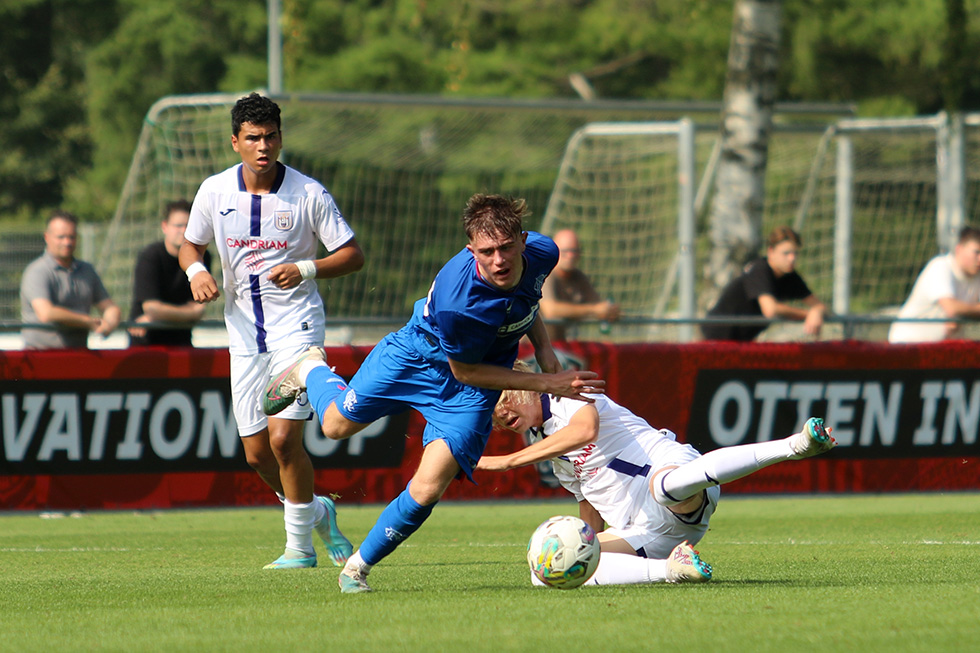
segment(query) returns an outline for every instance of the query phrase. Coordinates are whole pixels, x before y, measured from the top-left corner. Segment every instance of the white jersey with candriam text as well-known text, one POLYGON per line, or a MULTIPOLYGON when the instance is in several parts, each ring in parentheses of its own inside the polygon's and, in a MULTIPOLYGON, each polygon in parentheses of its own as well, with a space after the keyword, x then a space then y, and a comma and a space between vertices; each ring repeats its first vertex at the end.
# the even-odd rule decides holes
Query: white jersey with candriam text
POLYGON ((295 288, 281 290, 266 278, 275 265, 315 259, 319 241, 332 253, 355 236, 328 191, 317 181, 281 163, 276 183, 269 194, 255 195, 246 191, 239 164, 204 180, 194 200, 184 238, 195 244, 204 245, 214 241, 221 260, 225 301, 224 315, 229 337, 229 351, 233 354, 262 353, 298 343, 323 344, 325 328, 324 308, 315 280, 303 280, 295 288))

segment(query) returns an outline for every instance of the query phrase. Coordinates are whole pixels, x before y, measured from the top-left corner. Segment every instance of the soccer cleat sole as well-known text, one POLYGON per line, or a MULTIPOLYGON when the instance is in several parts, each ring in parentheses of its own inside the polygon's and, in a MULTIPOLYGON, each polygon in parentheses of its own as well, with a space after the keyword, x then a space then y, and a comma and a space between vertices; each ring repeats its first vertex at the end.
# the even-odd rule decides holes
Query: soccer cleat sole
POLYGON ((299 357, 269 382, 265 387, 262 400, 262 410, 265 415, 272 416, 281 412, 294 402, 299 394, 299 390, 288 396, 281 395, 278 390, 286 378, 290 375, 304 362, 314 357, 325 361, 325 356, 310 353, 318 348, 312 347, 299 357))
POLYGON ((831 438, 829 434, 825 431, 823 420, 817 417, 812 417, 807 420, 804 427, 808 432, 812 440, 822 444, 829 442, 831 438))
POLYGON ((801 432, 794 436, 792 441, 796 459, 802 459, 825 453, 836 446, 836 442, 825 427, 822 419, 818 417, 811 417, 805 423, 801 432))
POLYGON ((268 416, 272 416, 281 412, 294 402, 298 393, 290 396, 282 396, 277 392, 277 388, 281 385, 283 381, 296 367, 302 363, 302 360, 298 360, 289 366, 282 372, 268 383, 263 394, 262 407, 263 413, 268 416))
POLYGON ((693 563, 694 565, 703 579, 699 582, 706 582, 712 579, 713 569, 711 565, 701 559, 698 552, 694 550, 693 563))

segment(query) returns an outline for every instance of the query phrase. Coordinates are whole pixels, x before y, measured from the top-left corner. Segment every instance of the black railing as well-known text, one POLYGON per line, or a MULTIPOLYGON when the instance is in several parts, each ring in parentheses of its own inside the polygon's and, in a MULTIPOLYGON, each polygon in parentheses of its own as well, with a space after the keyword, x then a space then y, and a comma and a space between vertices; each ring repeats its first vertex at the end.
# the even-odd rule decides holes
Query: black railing
MULTIPOLYGON (((625 316, 609 325, 610 335, 614 336, 617 329, 632 326, 663 326, 714 325, 737 326, 764 326, 802 324, 798 321, 771 319, 760 317, 718 317, 690 318, 625 316)), ((896 322, 907 323, 943 323, 978 324, 977 320, 946 318, 898 318, 894 316, 874 315, 829 315, 824 318, 824 324, 839 324, 843 327, 841 337, 823 338, 829 340, 852 339, 856 328, 861 326, 888 325, 896 322)), ((405 324, 409 317, 328 317, 327 328, 360 327, 388 328, 396 329, 405 324)), ((144 329, 187 329, 186 325, 162 322, 138 322, 123 321, 116 330, 122 331, 132 327, 144 329)), ((0 321, 0 333, 14 333, 26 328, 53 330, 59 328, 54 325, 8 321, 0 321)), ((600 325, 600 320, 566 321, 562 320, 549 320, 545 322, 571 326, 600 325)), ((195 327, 222 329, 225 325, 222 319, 207 319, 196 323, 195 327)))

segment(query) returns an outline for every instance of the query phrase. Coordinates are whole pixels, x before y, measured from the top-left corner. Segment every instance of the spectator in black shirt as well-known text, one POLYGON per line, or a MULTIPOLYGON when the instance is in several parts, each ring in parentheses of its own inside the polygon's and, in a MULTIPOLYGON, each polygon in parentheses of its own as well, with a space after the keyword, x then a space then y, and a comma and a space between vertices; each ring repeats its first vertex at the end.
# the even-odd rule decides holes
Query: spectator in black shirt
MULTIPOLYGON (((187 277, 178 263, 178 252, 184 241, 184 232, 188 222, 191 205, 187 200, 177 200, 167 204, 165 217, 161 226, 165 238, 148 246, 141 251, 136 262, 130 321, 139 323, 162 322, 184 325, 184 328, 165 328, 153 329, 134 327, 129 330, 131 346, 144 345, 192 346, 191 327, 202 318, 206 304, 194 302, 187 277)), ((204 264, 210 271, 210 252, 205 252, 204 264)))
MULTIPOLYGON (((769 235, 766 258, 753 261, 746 266, 743 274, 730 282, 723 290, 716 305, 707 313, 708 317, 724 317, 728 316, 777 318, 804 322, 804 333, 814 336, 819 335, 827 308, 810 290, 804 280, 795 270, 796 261, 802 244, 800 237, 793 229, 784 226, 775 228, 769 235), (790 300, 801 300, 806 308, 793 307, 783 302, 790 300)), ((706 340, 717 340, 752 341, 765 329, 767 325, 741 325, 703 324, 702 332, 706 340)))

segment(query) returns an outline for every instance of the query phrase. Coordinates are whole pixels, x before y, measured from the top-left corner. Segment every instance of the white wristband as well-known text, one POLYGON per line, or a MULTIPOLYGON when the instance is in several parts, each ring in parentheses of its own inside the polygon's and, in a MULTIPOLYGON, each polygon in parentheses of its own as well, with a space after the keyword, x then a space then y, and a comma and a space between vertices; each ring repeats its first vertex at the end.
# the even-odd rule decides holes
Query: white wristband
POLYGON ((296 262, 296 264, 302 277, 304 280, 313 279, 316 275, 316 266, 313 260, 304 260, 296 262))
POLYGON ((203 271, 206 273, 207 269, 203 263, 199 262, 194 262, 187 268, 186 273, 189 283, 196 274, 203 271))

